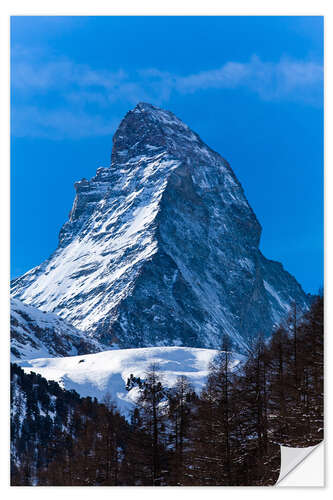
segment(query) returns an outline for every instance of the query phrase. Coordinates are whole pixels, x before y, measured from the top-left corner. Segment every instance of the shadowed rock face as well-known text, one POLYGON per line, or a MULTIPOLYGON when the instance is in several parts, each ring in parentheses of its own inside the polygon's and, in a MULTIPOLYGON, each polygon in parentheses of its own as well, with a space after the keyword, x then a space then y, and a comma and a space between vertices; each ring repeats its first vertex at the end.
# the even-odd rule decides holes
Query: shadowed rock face
POLYGON ((296 301, 299 309, 307 309, 310 300, 295 279, 278 263, 265 259, 258 249, 261 227, 246 199, 242 188, 227 162, 202 142, 199 136, 171 113, 141 102, 125 116, 114 136, 111 167, 98 169, 96 176, 89 181, 85 179, 75 184, 76 196, 69 218, 60 231, 58 248, 48 260, 13 282, 13 295, 41 309, 54 312, 108 346, 137 347, 160 345, 184 345, 198 347, 219 347, 223 333, 229 334, 237 350, 244 350, 251 339, 261 333, 269 335, 273 327, 287 316, 292 302, 296 301))

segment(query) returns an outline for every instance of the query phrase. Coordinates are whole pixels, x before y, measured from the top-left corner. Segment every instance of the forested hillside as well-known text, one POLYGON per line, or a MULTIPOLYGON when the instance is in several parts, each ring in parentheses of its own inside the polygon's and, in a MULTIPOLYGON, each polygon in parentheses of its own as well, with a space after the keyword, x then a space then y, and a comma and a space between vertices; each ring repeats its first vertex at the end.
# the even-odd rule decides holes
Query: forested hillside
POLYGON ((228 336, 224 337, 220 352, 211 364, 209 376, 202 392, 198 397, 186 376, 181 376, 172 390, 165 388, 157 366, 152 366, 143 380, 132 375, 127 382, 127 388, 138 387, 139 397, 129 423, 122 417, 106 395, 104 403, 81 397, 73 391, 63 391, 57 383, 48 381, 36 374, 26 374, 16 365, 12 365, 11 388, 12 419, 11 426, 12 464, 12 485, 251 485, 273 485, 279 476, 280 466, 280 445, 303 447, 318 444, 323 438, 323 298, 318 297, 303 318, 297 318, 296 308, 286 324, 275 331, 268 344, 261 335, 251 348, 246 361, 235 371, 230 370, 232 358, 228 336))

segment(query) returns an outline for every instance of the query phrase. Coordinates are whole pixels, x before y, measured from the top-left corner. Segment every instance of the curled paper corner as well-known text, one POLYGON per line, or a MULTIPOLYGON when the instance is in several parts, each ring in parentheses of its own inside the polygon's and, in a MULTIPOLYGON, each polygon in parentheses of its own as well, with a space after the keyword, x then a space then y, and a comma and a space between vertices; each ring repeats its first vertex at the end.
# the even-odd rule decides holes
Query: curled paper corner
POLYGON ((297 448, 280 446, 281 452, 281 461, 280 474, 275 486, 303 486, 324 487, 324 441, 319 444, 314 446, 302 448, 297 448))

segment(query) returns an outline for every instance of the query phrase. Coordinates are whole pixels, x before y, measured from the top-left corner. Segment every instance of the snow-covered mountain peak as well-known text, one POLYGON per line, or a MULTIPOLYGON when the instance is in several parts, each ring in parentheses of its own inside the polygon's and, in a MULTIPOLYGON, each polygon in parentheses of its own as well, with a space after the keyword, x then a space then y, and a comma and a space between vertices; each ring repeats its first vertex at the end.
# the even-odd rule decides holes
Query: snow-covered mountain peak
POLYGON ((133 114, 137 119, 138 115, 145 120, 147 124, 150 122, 158 123, 162 127, 166 127, 166 131, 167 135, 174 134, 178 135, 181 129, 183 134, 187 134, 190 139, 200 141, 199 136, 195 133, 181 120, 173 113, 171 112, 150 104, 141 102, 130 112, 124 120, 133 118, 133 114))
POLYGON ((46 311, 54 312, 108 347, 137 347, 177 345, 218 348, 225 332, 231 337, 238 351, 246 349, 248 342, 260 332, 269 335, 273 327, 288 315, 291 303, 295 300, 301 310, 308 307, 309 300, 296 280, 278 264, 264 258, 259 250, 261 227, 245 196, 244 192, 228 163, 217 153, 213 151, 186 125, 172 113, 145 103, 139 103, 122 121, 114 137, 111 167, 98 169, 92 180, 83 179, 75 184, 76 195, 69 218, 60 231, 58 247, 48 260, 13 282, 13 295, 25 302, 46 311))
MULTIPOLYGON (((131 110, 127 113, 120 124, 119 129, 123 129, 124 126, 137 125, 140 123, 148 129, 154 124, 158 124, 162 127, 167 127, 166 131, 167 135, 176 134, 181 130, 183 134, 186 134, 193 139, 200 139, 188 126, 173 113, 148 103, 140 102, 131 110)), ((117 137, 115 137, 113 142, 116 142, 117 137)))
MULTIPOLYGON (((219 156, 206 146, 197 134, 171 112, 146 103, 139 103, 134 109, 128 112, 122 121, 114 136, 113 141, 112 159, 111 164, 116 165, 126 162, 130 158, 135 158, 138 154, 165 151, 171 155, 175 155, 179 158, 189 160, 199 156, 203 162, 211 161, 219 156)), ((222 160, 220 156, 218 160, 222 160)))

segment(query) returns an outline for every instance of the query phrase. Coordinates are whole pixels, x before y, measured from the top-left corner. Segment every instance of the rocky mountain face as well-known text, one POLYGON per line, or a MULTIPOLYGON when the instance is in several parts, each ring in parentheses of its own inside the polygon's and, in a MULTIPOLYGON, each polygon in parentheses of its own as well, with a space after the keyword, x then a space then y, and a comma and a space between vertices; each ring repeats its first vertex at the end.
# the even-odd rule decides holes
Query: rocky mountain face
POLYGON ((73 356, 88 352, 99 352, 104 348, 95 340, 87 337, 85 333, 78 330, 56 315, 48 312, 42 311, 34 307, 26 305, 17 299, 11 299, 11 316, 10 320, 11 338, 11 358, 13 362, 22 359, 32 359, 44 357, 49 358, 67 356, 73 356))
POLYGON ((268 336, 274 327, 288 315, 293 300, 300 311, 308 308, 309 299, 295 279, 278 263, 266 259, 259 250, 261 227, 245 196, 242 188, 227 161, 203 143, 199 136, 173 114, 148 104, 140 103, 125 116, 114 136, 111 163, 109 168, 100 168, 90 181, 83 179, 75 184, 76 196, 69 218, 60 231, 58 247, 49 259, 11 283, 13 296, 44 311, 52 311, 103 344, 105 348, 179 345, 215 348, 219 346, 223 334, 229 334, 236 350, 243 351, 253 337, 261 333, 268 336))

